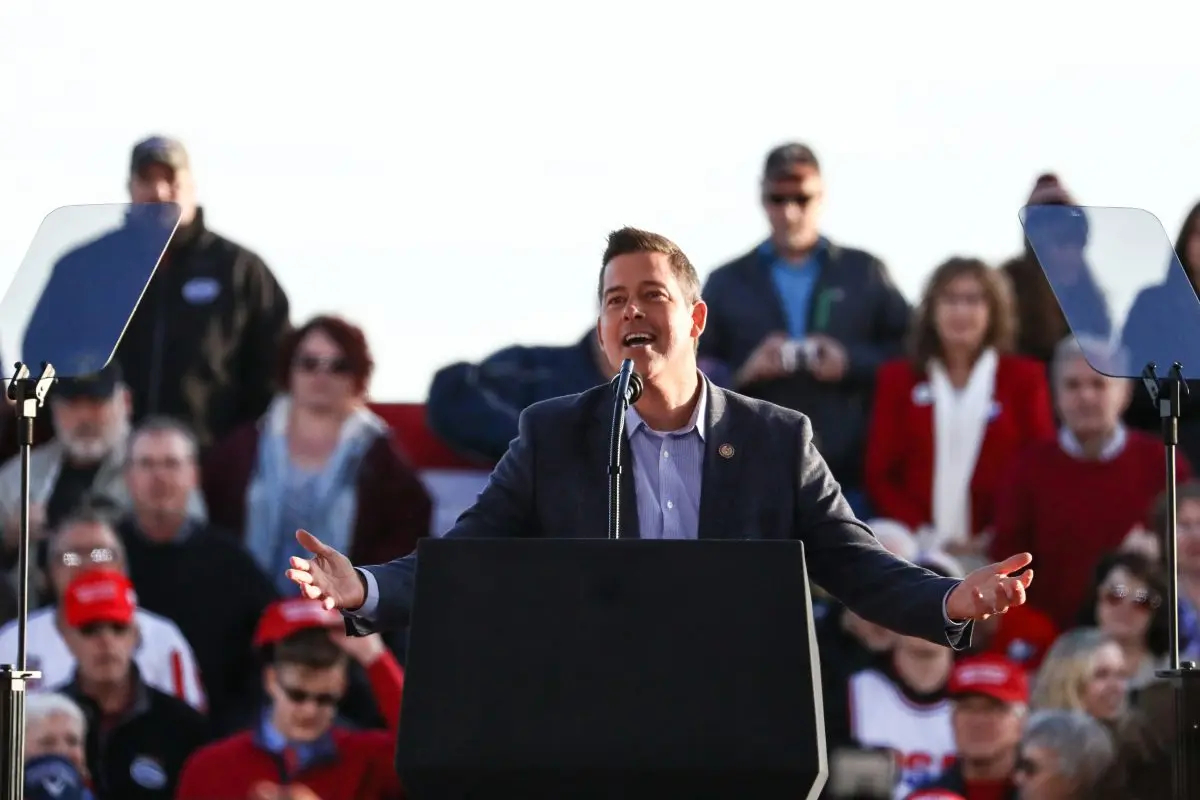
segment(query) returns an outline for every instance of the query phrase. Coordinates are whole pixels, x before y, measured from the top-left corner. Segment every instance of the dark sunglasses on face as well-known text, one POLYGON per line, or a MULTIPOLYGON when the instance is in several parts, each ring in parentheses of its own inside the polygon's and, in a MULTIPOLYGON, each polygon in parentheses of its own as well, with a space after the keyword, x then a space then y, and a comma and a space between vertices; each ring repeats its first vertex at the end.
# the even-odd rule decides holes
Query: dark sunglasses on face
POLYGON ((280 687, 285 695, 292 703, 299 704, 303 704, 311 701, 322 707, 329 708, 336 707, 340 701, 340 697, 331 693, 312 693, 298 688, 281 685, 280 687))
POLYGON ((1157 609, 1161 604, 1161 597, 1145 589, 1140 589, 1131 592, 1128 586, 1118 584, 1103 588, 1101 594, 1106 603, 1114 606, 1127 602, 1138 608, 1149 610, 1157 609))
POLYGON ((771 193, 766 196, 769 203, 776 206, 785 206, 793 203, 797 205, 801 208, 805 208, 815 200, 815 196, 800 194, 793 194, 771 193))
POLYGON ((298 370, 310 373, 321 371, 341 375, 350 373, 350 365, 347 359, 343 357, 320 357, 308 355, 297 356, 294 363, 298 370))
POLYGON ((128 632, 131 626, 129 624, 125 624, 110 622, 97 622, 95 623, 90 623, 79 628, 82 635, 89 638, 94 637, 106 631, 112 632, 113 634, 120 635, 128 632))

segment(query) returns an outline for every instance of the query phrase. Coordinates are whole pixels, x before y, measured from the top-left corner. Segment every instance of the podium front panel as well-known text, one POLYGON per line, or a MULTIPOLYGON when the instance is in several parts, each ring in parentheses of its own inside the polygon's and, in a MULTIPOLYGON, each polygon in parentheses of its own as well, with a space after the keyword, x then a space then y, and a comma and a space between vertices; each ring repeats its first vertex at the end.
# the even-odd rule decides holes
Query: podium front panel
POLYGON ((416 798, 493 796, 502 788, 526 797, 806 797, 823 784, 826 771, 819 672, 802 544, 782 541, 668 541, 557 539, 429 540, 420 543, 397 762, 408 791, 416 798))

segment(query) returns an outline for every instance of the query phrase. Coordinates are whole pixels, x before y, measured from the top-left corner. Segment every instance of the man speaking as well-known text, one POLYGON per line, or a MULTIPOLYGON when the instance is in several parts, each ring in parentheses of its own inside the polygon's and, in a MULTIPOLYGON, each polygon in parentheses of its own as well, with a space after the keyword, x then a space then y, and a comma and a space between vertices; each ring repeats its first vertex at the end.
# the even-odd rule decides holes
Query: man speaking
MULTIPOLYGON (((969 643, 969 623, 1023 604, 1033 571, 1008 577, 1031 563, 1031 554, 1021 554, 977 570, 962 580, 947 579, 891 555, 854 515, 814 444, 810 422, 803 414, 717 388, 698 371, 696 349, 708 315, 696 270, 678 246, 661 235, 626 227, 610 235, 600 271, 598 337, 611 363, 632 359, 644 389, 626 415, 637 515, 629 515, 628 537, 679 539, 736 538, 802 540, 813 580, 863 618, 902 634, 961 649, 969 643)), ((566 536, 606 538, 607 506, 604 492, 613 399, 612 386, 603 385, 579 394, 538 402, 520 416, 519 432, 475 503, 445 535, 449 537, 529 537, 566 536)), ((412 603, 417 554, 362 569, 306 531, 297 531, 297 539, 314 557, 293 557, 287 574, 307 596, 346 613, 350 630, 360 635, 406 626, 412 603)))

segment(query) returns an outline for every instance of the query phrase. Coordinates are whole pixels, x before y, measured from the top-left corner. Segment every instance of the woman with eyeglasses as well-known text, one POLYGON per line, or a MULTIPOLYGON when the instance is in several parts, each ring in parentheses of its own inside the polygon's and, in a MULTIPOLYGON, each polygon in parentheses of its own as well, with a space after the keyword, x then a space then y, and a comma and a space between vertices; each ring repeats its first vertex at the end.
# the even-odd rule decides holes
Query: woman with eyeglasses
POLYGON ((1081 711, 1101 721, 1115 721, 1125 713, 1128 707, 1128 678, 1124 654, 1117 642, 1097 628, 1078 628, 1062 634, 1049 651, 1036 676, 1030 705, 1037 710, 1062 710, 1081 711))
POLYGON ((296 591, 282 569, 292 555, 303 556, 295 537, 297 529, 319 530, 338 549, 359 563, 383 563, 413 551, 419 538, 430 532, 432 502, 419 478, 405 458, 386 423, 366 405, 367 390, 374 364, 364 331, 338 316, 317 316, 289 335, 282 350, 278 380, 281 390, 258 423, 241 428, 209 453, 204 466, 203 486, 212 521, 239 534, 264 571, 277 580, 281 595, 292 596, 296 591))
POLYGON ((1166 594, 1166 581, 1157 566, 1143 555, 1130 552, 1117 552, 1104 556, 1096 567, 1091 595, 1093 599, 1081 612, 1079 623, 1081 627, 1096 627, 1121 649, 1131 692, 1137 692, 1156 680, 1156 671, 1166 666, 1166 656, 1169 644, 1168 619, 1164 602, 1166 594))
POLYGON ((1083 712, 1058 709, 1038 712, 1030 717, 1023 733, 1014 774, 1020 800, 1096 800, 1119 797, 1118 787, 1112 785, 1115 756, 1113 741, 1104 726, 1083 712))

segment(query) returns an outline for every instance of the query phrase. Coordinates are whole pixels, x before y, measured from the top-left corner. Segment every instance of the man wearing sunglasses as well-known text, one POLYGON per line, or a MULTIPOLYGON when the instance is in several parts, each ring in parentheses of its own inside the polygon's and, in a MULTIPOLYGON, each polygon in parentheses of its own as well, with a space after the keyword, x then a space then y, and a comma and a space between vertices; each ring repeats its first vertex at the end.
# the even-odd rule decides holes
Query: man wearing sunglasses
POLYGON ((773 149, 766 159, 759 195, 771 229, 769 238, 744 255, 712 272, 702 292, 708 307, 707 329, 700 341, 700 356, 723 363, 734 373, 733 389, 809 415, 821 451, 858 515, 866 514, 860 486, 862 456, 876 368, 884 361, 901 354, 911 309, 879 259, 863 251, 838 245, 819 232, 825 192, 820 163, 809 146, 792 142, 773 149))
MULTIPOLYGON (((63 613, 66 590, 80 574, 96 570, 113 570, 126 573, 128 562, 125 548, 106 516, 94 511, 81 511, 63 522, 49 537, 44 589, 55 601, 29 613, 27 631, 27 652, 30 668, 41 672, 42 678, 31 687, 31 691, 38 691, 61 684, 69 679, 76 665, 64 637, 67 626, 63 613)), ((206 708, 206 698, 194 650, 176 623, 144 608, 136 608, 134 620, 139 631, 138 644, 134 657, 142 680, 151 686, 180 698, 196 709, 206 708)), ((0 661, 16 659, 18 622, 12 620, 0 628, 0 661)))
POLYGON ((204 716, 183 702, 144 683, 133 658, 140 634, 135 622, 136 596, 131 582, 121 573, 114 570, 84 571, 70 583, 63 598, 64 638, 78 665, 72 680, 61 690, 82 708, 87 718, 86 759, 99 797, 144 800, 173 798, 177 778, 187 757, 205 741, 208 726, 204 716))
POLYGON ((347 637, 341 616, 314 600, 291 598, 269 605, 255 633, 255 643, 267 660, 262 679, 269 703, 251 729, 205 747, 186 763, 175 800, 209 800, 220 797, 288 797, 287 792, 306 787, 323 800, 383 800, 400 796, 399 780, 392 765, 403 685, 403 671, 378 636, 347 637), (355 730, 338 723, 336 715, 348 688, 347 669, 352 658, 364 668, 380 711, 386 718, 387 730, 355 730))

